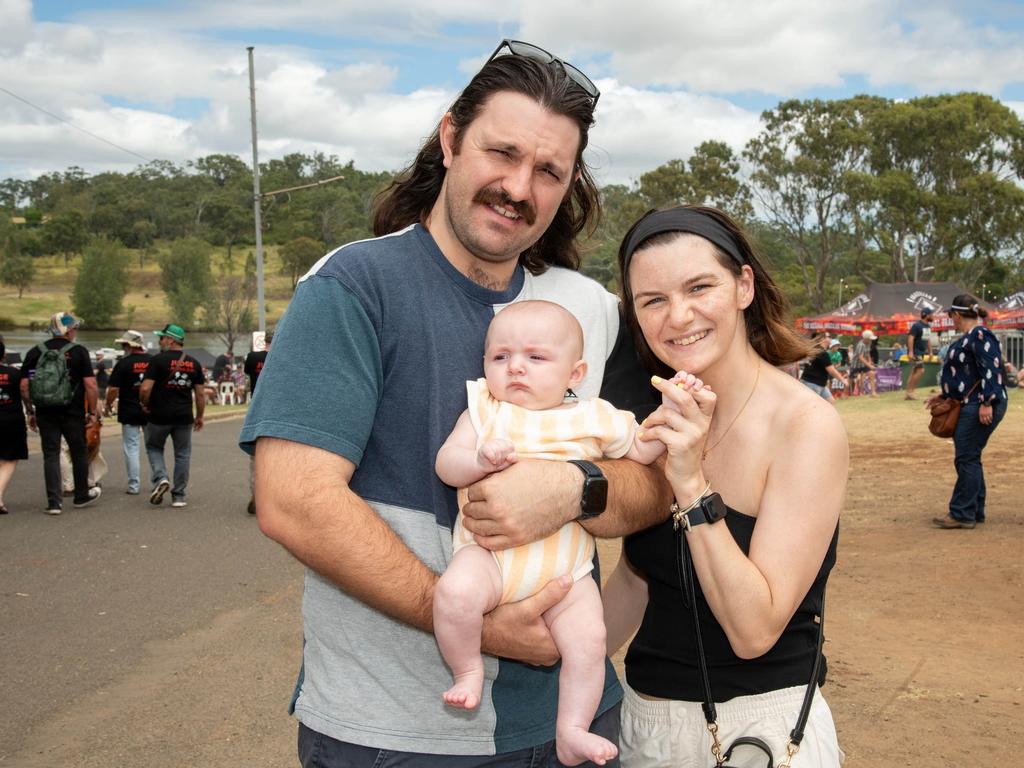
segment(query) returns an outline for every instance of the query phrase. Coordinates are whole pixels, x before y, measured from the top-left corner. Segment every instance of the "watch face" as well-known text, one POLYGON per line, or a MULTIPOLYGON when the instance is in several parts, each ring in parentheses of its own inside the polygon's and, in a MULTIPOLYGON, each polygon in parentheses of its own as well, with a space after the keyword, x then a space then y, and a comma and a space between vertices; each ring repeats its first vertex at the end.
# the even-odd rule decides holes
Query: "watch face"
POLYGON ((593 515, 599 514, 604 511, 607 502, 608 484, 606 478, 603 477, 599 478, 590 478, 586 483, 584 491, 584 499, 585 513, 593 515))
POLYGON ((704 511, 707 522, 712 523, 722 519, 727 515, 727 508, 721 496, 717 493, 712 493, 701 502, 702 510, 704 511))

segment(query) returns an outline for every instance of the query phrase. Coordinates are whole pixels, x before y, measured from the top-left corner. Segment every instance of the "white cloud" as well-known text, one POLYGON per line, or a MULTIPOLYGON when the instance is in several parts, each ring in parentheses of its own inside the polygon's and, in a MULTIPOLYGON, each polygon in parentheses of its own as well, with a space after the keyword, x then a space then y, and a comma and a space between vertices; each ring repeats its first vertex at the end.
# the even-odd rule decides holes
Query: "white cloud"
POLYGON ((32 24, 30 0, 0 0, 0 53, 20 50, 30 37, 32 24))

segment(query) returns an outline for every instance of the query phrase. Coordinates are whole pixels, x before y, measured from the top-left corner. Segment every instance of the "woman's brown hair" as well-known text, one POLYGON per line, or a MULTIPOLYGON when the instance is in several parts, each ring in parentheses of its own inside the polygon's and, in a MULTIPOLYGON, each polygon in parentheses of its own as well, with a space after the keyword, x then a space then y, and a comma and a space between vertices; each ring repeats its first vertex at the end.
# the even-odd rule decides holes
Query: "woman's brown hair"
POLYGON ((625 318, 632 331, 638 352, 645 365, 653 372, 669 376, 674 373, 653 354, 642 333, 636 314, 629 277, 629 264, 634 254, 647 248, 668 243, 686 234, 698 234, 710 243, 720 264, 736 277, 740 277, 744 263, 752 269, 754 280, 754 299, 743 312, 748 341, 757 353, 770 364, 777 366, 799 361, 809 356, 815 349, 815 344, 799 334, 789 320, 789 308, 787 299, 764 267, 763 261, 737 222, 721 210, 709 207, 687 205, 670 209, 649 211, 634 224, 624 238, 618 254, 620 282, 625 318), (687 218, 693 220, 695 215, 707 218, 711 229, 724 230, 728 252, 710 238, 688 228, 674 228, 670 222, 663 227, 652 227, 650 218, 665 214, 666 218, 676 212, 689 212, 687 218), (641 227, 657 232, 636 242, 636 234, 641 227))

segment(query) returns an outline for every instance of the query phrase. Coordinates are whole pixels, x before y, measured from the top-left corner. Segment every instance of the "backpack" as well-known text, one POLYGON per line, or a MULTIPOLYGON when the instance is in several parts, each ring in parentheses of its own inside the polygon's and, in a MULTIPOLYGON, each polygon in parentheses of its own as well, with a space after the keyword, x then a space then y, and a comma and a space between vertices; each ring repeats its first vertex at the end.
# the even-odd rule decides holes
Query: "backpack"
POLYGON ((42 352, 36 365, 34 374, 29 383, 29 389, 32 401, 36 405, 46 407, 55 407, 66 406, 71 402, 74 391, 67 366, 65 352, 76 344, 70 341, 60 349, 50 349, 42 342, 37 347, 42 352))

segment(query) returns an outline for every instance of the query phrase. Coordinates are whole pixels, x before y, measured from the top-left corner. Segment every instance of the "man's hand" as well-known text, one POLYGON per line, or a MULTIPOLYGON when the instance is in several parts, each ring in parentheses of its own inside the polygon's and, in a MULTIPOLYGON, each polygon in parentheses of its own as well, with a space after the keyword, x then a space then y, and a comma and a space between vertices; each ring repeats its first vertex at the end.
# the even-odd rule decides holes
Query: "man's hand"
POLYGON ((193 427, 194 431, 198 432, 202 430, 204 425, 204 420, 203 416, 197 416, 194 421, 193 427))
MULTIPOLYGON (((571 589, 573 581, 571 575, 564 575, 547 583, 540 592, 522 601, 501 605, 484 616, 482 636, 482 650, 491 655, 517 660, 536 666, 550 666, 557 662, 560 656, 543 617, 544 613, 563 599, 571 589)), ((583 578, 592 578, 589 574, 583 578)))
POLYGON ((582 489, 581 474, 577 468, 565 462, 538 460, 521 460, 502 471, 489 476, 467 487, 468 503, 463 507, 464 525, 479 545, 490 550, 504 549, 542 539, 558 530, 562 525, 575 519, 579 515, 582 489))
POLYGON ((36 417, 34 413, 28 415, 28 427, 34 432, 38 432, 38 428, 36 420, 36 417))

